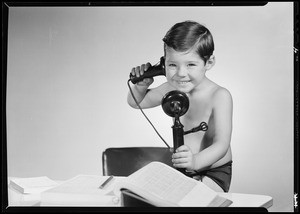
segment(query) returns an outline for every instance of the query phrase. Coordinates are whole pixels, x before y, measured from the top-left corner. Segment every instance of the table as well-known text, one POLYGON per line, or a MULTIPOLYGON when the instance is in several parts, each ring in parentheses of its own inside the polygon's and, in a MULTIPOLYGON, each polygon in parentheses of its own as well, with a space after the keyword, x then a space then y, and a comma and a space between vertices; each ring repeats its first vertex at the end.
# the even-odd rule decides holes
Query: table
MULTIPOLYGON (((233 203, 229 206, 232 207, 262 207, 267 209, 271 207, 273 205, 273 201, 272 197, 265 195, 248 194, 236 193, 219 193, 220 195, 229 199, 233 201, 233 203)), ((23 194, 19 192, 15 189, 12 186, 8 185, 8 205, 14 207, 22 206, 22 207, 26 206, 33 207, 40 207, 41 197, 40 193, 28 194, 23 194)), ((120 207, 122 205, 119 203, 114 206, 120 207)), ((63 181, 57 181, 59 183, 63 181)), ((103 204, 104 207, 107 204, 103 204)))

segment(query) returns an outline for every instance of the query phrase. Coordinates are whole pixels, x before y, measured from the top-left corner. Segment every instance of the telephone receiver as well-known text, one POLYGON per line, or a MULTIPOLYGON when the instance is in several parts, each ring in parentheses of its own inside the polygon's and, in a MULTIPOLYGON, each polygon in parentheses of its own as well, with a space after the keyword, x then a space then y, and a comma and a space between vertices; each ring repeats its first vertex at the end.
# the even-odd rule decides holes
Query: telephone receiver
POLYGON ((165 62, 164 57, 161 57, 160 60, 159 64, 154 65, 149 67, 144 73, 144 74, 138 77, 134 76, 130 73, 130 79, 133 84, 137 84, 136 83, 141 81, 146 78, 150 78, 156 76, 162 75, 165 76, 165 62))

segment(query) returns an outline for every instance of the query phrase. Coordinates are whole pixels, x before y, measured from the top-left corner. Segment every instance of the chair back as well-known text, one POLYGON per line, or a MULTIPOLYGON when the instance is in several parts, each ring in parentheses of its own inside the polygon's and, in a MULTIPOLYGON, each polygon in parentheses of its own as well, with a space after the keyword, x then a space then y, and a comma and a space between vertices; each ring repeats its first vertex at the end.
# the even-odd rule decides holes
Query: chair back
POLYGON ((171 157, 173 153, 168 148, 162 147, 121 147, 119 148, 107 148, 102 154, 102 163, 103 175, 106 176, 114 175, 115 176, 127 176, 151 162, 156 161, 162 162, 172 167, 171 157))

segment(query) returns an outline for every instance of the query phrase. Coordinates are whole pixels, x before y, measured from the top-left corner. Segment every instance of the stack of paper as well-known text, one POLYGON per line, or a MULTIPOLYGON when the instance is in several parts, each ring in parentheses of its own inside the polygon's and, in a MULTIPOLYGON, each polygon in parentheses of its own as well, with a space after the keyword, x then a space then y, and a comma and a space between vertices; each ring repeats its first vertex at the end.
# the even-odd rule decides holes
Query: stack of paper
POLYGON ((58 185, 58 183, 52 180, 45 176, 43 176, 41 177, 21 178, 10 178, 10 182, 9 185, 20 192, 24 194, 39 193, 40 193, 47 190, 52 188, 58 185))
POLYGON ((100 188, 100 185, 104 183, 108 176, 88 175, 79 175, 75 177, 64 182, 60 184, 54 188, 48 190, 41 193, 41 206, 119 206, 120 202, 119 197, 117 197, 113 194, 114 184, 114 179, 105 186, 105 188, 100 188))

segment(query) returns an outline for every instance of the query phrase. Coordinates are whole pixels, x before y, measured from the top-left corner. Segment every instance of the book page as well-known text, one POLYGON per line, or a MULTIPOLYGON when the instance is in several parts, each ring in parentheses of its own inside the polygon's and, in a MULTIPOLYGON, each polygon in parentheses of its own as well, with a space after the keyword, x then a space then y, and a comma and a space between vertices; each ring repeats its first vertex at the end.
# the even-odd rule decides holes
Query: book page
POLYGON ((139 170, 134 173, 128 177, 128 181, 139 187, 139 188, 152 193, 154 195, 160 198, 176 204, 178 204, 197 184, 199 182, 191 178, 187 177, 177 170, 159 162, 151 162, 151 163, 139 170))

